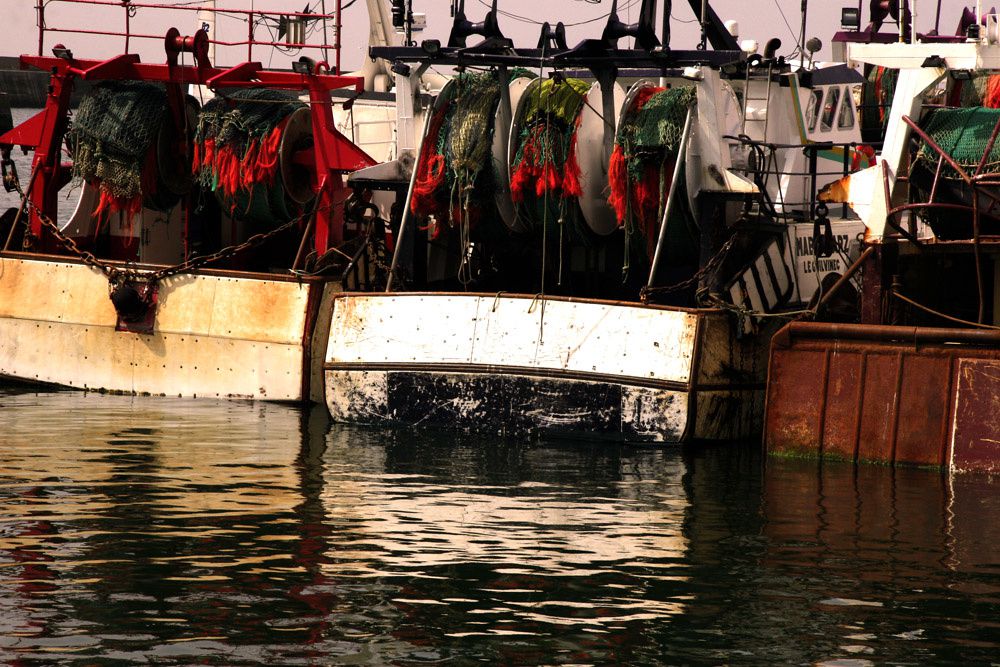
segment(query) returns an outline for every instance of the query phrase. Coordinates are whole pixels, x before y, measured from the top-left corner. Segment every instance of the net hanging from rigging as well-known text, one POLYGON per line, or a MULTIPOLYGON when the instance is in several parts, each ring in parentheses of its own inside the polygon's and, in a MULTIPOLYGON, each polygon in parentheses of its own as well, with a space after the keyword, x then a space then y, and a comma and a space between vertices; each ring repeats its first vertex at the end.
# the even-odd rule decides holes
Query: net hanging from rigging
POLYGON ((124 213, 130 221, 145 206, 164 211, 177 202, 169 197, 156 198, 158 188, 156 150, 156 140, 162 125, 168 117, 166 94, 162 88, 146 82, 115 81, 98 83, 82 101, 66 138, 73 157, 73 175, 96 187, 99 193, 99 203, 92 214, 100 220, 104 214, 124 213))
MULTIPOLYGON (((539 227, 547 217, 549 223, 560 224, 565 221, 569 200, 582 196, 580 181, 580 168, 576 154, 580 116, 590 84, 582 79, 568 78, 539 81, 527 94, 517 150, 511 166, 511 195, 515 203, 520 204, 532 226, 539 227), (548 200, 548 212, 544 209, 548 200)), ((574 214, 574 229, 581 227, 574 214)))
MULTIPOLYGON (((635 267, 645 272, 652 258, 673 176, 687 114, 696 105, 696 91, 690 86, 667 88, 647 86, 638 90, 622 116, 610 162, 608 176, 610 192, 608 199, 626 236, 625 256, 623 270, 625 277, 635 267)), ((697 257, 697 239, 685 206, 676 206, 667 222, 667 240, 665 260, 672 263, 689 263, 697 257)), ((687 202, 683 172, 675 193, 679 202, 687 202)))

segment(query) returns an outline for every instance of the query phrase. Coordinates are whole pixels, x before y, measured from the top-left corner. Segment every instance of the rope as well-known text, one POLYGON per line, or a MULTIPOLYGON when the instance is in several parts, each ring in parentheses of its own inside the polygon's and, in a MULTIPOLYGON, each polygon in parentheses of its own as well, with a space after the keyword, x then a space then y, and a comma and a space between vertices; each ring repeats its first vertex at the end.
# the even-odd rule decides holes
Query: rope
POLYGON ((988 325, 980 323, 974 322, 951 316, 919 303, 895 290, 891 290, 891 295, 900 300, 927 313, 949 321, 977 328, 993 330, 1000 330, 1000 326, 988 325))

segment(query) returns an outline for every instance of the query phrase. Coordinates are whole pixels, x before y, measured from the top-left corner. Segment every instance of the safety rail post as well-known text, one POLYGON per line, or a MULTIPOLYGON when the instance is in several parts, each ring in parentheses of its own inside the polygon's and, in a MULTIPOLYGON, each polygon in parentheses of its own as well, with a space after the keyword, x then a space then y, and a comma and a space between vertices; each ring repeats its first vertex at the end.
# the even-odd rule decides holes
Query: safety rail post
POLYGON ((337 0, 336 7, 335 40, 334 49, 335 47, 335 74, 341 75, 341 58, 342 36, 342 0, 337 0))
MULTIPOLYGON (((843 177, 847 177, 850 173, 849 170, 850 154, 854 148, 854 144, 843 144, 843 177)), ((848 206, 845 201, 842 205, 842 217, 846 218, 848 214, 848 206)))
POLYGON ((247 48, 248 46, 247 60, 252 62, 252 50, 254 38, 253 12, 251 11, 248 15, 248 41, 247 48))
POLYGON ((45 24, 44 11, 45 7, 44 0, 37 0, 36 9, 36 19, 39 31, 38 40, 38 49, 37 56, 43 56, 44 40, 45 24))
POLYGON ((817 176, 818 144, 810 144, 805 147, 809 157, 810 192, 809 209, 809 214, 811 218, 815 216, 815 212, 817 191, 817 176))

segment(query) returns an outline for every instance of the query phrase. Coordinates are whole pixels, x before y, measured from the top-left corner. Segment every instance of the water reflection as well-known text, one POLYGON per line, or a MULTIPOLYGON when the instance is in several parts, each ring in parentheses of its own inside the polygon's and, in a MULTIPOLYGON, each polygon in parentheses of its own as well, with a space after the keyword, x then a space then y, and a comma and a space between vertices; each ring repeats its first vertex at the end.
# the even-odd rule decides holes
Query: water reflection
POLYGON ((348 429, 328 425, 322 409, 304 411, 289 406, 0 390, 0 660, 25 664, 85 660, 298 664, 469 662, 544 664, 896 661, 984 660, 995 653, 998 609, 997 505, 988 479, 789 461, 762 461, 752 447, 710 448, 686 455, 642 449, 517 442, 488 437, 348 429))

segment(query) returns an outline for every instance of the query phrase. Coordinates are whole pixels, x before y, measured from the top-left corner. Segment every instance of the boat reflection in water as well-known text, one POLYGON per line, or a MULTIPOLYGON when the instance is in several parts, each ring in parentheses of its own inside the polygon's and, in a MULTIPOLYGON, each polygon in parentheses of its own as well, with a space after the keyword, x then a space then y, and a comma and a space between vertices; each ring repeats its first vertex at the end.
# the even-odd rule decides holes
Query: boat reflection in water
POLYGON ((997 557, 993 555, 998 514, 987 480, 907 471, 769 460, 765 471, 755 448, 707 448, 692 456, 646 449, 533 443, 468 435, 332 428, 323 413, 279 405, 0 390, 0 661, 52 662, 90 660, 299 664, 480 661, 527 664, 573 664, 874 660, 979 660, 995 653, 997 557))

